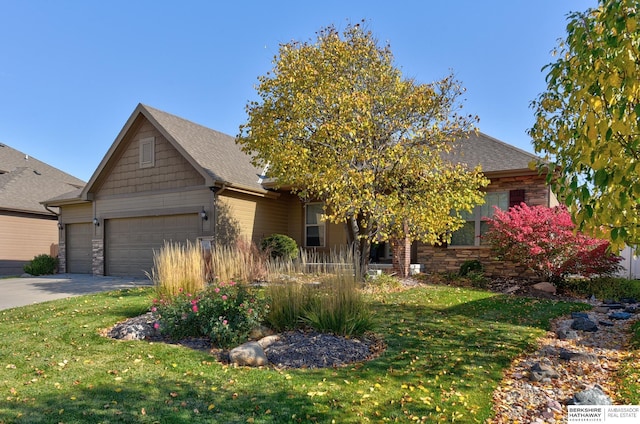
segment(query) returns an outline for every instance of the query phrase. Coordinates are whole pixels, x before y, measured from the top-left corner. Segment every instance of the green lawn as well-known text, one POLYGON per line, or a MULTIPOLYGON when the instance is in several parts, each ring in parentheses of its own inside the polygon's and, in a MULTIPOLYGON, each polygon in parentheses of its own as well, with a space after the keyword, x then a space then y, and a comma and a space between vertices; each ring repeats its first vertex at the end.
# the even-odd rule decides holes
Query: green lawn
POLYGON ((337 369, 309 370, 284 370, 237 368, 221 365, 205 353, 159 343, 151 344, 143 341, 123 342, 100 337, 99 332, 119 321, 146 312, 153 294, 150 289, 138 289, 67 299, 0 312, 0 423, 78 423, 93 422, 226 423, 337 422, 482 422, 491 415, 492 393, 512 359, 533 346, 537 337, 544 333, 551 318, 584 308, 584 305, 501 296, 492 293, 445 286, 432 286, 385 294, 369 295, 368 299, 375 314, 376 331, 388 344, 386 351, 376 360, 337 369))

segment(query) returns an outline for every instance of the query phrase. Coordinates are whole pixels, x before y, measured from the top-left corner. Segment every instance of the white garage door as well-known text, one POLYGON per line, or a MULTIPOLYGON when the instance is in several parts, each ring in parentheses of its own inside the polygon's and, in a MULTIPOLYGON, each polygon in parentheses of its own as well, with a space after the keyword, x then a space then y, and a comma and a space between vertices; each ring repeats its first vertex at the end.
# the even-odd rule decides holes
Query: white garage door
POLYGON ((153 265, 153 249, 158 250, 163 246, 165 241, 184 242, 188 240, 194 242, 200 233, 201 222, 197 214, 115 219, 105 220, 105 274, 113 276, 128 276, 145 277, 145 272, 151 272, 153 265))
POLYGON ((66 257, 66 272, 71 273, 75 273, 92 274, 92 247, 93 225, 90 223, 65 224, 66 237, 65 241, 66 257))

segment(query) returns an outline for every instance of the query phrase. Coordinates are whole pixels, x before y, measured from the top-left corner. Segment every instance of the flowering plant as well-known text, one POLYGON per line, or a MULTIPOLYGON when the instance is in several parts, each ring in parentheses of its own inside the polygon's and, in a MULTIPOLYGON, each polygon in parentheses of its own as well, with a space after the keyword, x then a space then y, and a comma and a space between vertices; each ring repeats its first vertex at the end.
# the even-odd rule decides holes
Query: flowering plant
POLYGON ((165 298, 155 301, 152 309, 158 317, 160 324, 160 331, 174 339, 192 337, 209 336, 213 344, 223 347, 246 341, 251 330, 260 325, 268 307, 262 300, 257 298, 245 285, 232 281, 212 283, 201 292, 195 295, 181 291, 177 296, 170 298, 165 298))
POLYGON ((575 226, 566 207, 560 206, 552 208, 541 206, 529 206, 524 203, 512 207, 506 211, 495 209, 493 218, 485 218, 489 228, 483 237, 488 240, 499 259, 510 260, 525 266, 545 281, 560 282, 569 274, 579 274, 585 277, 615 273, 619 269, 620 256, 607 252, 608 242, 599 239, 595 239, 575 230, 575 226))

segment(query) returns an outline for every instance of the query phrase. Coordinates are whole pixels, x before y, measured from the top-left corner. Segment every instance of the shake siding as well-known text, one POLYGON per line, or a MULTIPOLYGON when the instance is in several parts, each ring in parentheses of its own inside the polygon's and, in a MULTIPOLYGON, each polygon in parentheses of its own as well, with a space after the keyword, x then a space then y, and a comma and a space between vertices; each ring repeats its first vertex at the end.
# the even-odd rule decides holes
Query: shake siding
POLYGON ((126 137, 124 148, 117 161, 113 166, 108 176, 99 189, 99 196, 107 196, 138 193, 179 188, 200 185, 204 185, 204 179, 189 163, 148 121, 144 120, 133 135, 126 137), (146 168, 140 168, 139 140, 149 137, 155 137, 155 161, 154 166, 146 168))

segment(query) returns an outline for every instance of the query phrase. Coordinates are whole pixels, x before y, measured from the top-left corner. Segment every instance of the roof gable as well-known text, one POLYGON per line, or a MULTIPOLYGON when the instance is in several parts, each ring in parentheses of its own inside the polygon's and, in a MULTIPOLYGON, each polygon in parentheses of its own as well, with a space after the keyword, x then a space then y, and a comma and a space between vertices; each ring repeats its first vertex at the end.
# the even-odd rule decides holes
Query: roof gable
POLYGON ((206 186, 223 186, 262 193, 267 192, 259 182, 260 170, 251 165, 251 159, 235 142, 235 138, 176 116, 139 103, 101 162, 80 196, 86 199, 103 172, 108 172, 108 164, 140 115, 144 116, 191 165, 204 177, 206 186))
POLYGON ((54 215, 40 203, 54 196, 58 196, 83 186, 85 182, 81 180, 4 144, 0 144, 0 209, 15 211, 54 215))

